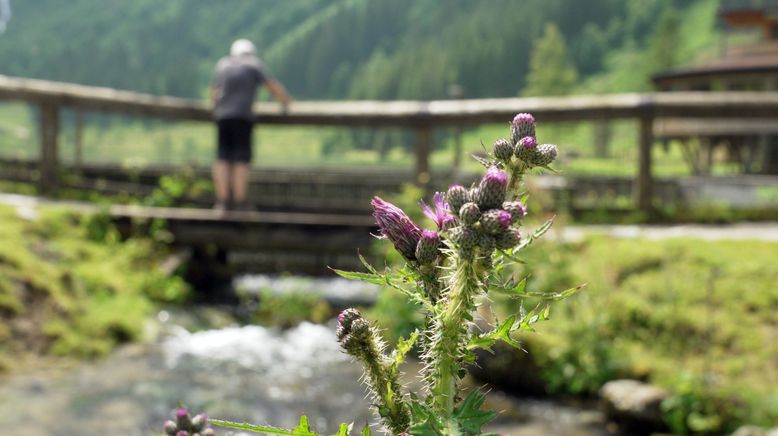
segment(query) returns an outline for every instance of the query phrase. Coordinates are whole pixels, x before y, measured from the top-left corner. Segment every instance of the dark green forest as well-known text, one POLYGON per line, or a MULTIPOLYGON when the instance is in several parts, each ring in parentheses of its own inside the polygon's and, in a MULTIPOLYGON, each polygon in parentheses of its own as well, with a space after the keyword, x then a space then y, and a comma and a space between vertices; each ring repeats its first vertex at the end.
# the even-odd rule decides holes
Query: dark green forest
POLYGON ((162 0, 11 0, 13 15, 0 39, 0 74, 71 82, 187 97, 205 97, 215 61, 226 53, 232 40, 242 36, 254 40, 268 68, 299 99, 421 99, 448 98, 451 85, 461 85, 465 97, 498 97, 586 92, 608 92, 649 89, 651 72, 707 56, 714 46, 716 0, 482 0, 292 0, 162 0), (533 80, 533 69, 535 78, 562 69, 561 80, 533 80))

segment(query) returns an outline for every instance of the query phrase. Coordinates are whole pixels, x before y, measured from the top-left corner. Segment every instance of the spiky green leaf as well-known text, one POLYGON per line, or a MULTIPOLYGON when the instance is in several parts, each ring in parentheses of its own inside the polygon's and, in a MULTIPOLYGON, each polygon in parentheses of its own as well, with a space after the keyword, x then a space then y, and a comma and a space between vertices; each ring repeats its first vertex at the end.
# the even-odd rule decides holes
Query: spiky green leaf
POLYGON ((371 432, 370 427, 366 425, 362 430, 360 434, 360 436, 371 436, 371 432))
POLYGON ((300 422, 305 422, 305 426, 304 430, 298 423, 298 427, 291 429, 286 429, 269 426, 263 426, 245 423, 240 423, 214 419, 209 419, 210 423, 223 427, 259 433, 278 435, 299 436, 319 436, 315 433, 311 432, 307 425, 307 417, 302 416, 300 422))
POLYGON ((338 433, 334 436, 349 436, 353 426, 353 423, 349 424, 343 423, 341 423, 339 427, 338 433))
POLYGON ((384 284, 385 280, 383 276, 377 274, 360 272, 348 271, 341 270, 332 268, 332 272, 333 271, 340 276, 352 280, 357 280, 367 282, 373 284, 384 284))
POLYGON ((492 411, 484 411, 480 409, 485 400, 485 395, 475 390, 470 393, 455 411, 453 415, 461 429, 467 434, 471 434, 480 435, 482 427, 493 420, 496 416, 496 412, 492 411))

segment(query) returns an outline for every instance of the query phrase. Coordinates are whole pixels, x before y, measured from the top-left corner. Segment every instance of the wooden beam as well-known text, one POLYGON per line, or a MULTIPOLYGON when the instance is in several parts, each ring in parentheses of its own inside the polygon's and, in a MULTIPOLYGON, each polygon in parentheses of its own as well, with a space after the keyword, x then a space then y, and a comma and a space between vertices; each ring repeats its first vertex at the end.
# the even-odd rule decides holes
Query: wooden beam
POLYGON ((634 187, 635 205, 639 211, 650 212, 653 208, 653 188, 654 182, 652 174, 652 146, 654 141, 653 130, 653 123, 654 119, 652 115, 648 113, 642 116, 639 120, 639 139, 638 162, 638 172, 634 187))
POLYGON ((416 184, 423 187, 427 186, 431 179, 430 174, 429 161, 429 157, 431 149, 431 142, 432 138, 430 126, 423 126, 417 128, 415 131, 415 169, 414 174, 416 184))
POLYGON ((74 120, 74 166, 76 171, 80 173, 83 163, 83 139, 84 119, 83 112, 77 109, 74 114, 75 119, 74 120))
POLYGON ((40 112, 40 165, 39 169, 40 173, 39 185, 41 192, 48 193, 53 191, 57 188, 58 182, 58 169, 59 165, 58 158, 59 108, 54 102, 45 102, 40 104, 39 108, 40 112))
MULTIPOLYGON (((662 92, 656 93, 530 98, 473 99, 420 101, 297 101, 285 111, 277 103, 257 103, 254 108, 256 120, 261 123, 287 125, 323 125, 415 128, 421 125, 439 126, 472 125, 487 123, 508 123, 517 112, 531 112, 542 122, 575 121, 640 118, 645 108, 651 108, 657 117, 706 118, 738 117, 778 119, 778 92, 662 92)), ((0 99, 16 99, 31 102, 54 101, 61 106, 86 111, 106 111, 148 117, 195 121, 210 121, 212 117, 210 106, 204 101, 151 95, 105 88, 10 77, 0 75, 0 99)))

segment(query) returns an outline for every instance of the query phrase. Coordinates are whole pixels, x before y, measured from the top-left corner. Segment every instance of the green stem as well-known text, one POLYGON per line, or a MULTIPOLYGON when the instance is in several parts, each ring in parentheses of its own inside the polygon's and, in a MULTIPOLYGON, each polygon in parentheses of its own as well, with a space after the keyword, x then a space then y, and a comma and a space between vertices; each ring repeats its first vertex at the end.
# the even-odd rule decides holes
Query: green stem
POLYGON ((510 178, 506 191, 507 193, 506 197, 508 200, 512 200, 516 198, 520 184, 522 180, 524 172, 527 168, 523 162, 519 161, 515 165, 511 165, 511 169, 510 178))
POLYGON ((451 278, 451 282, 446 305, 435 326, 434 341, 430 350, 429 362, 431 366, 430 373, 431 393, 435 410, 449 427, 457 428, 451 421, 458 392, 458 375, 462 365, 467 337, 469 320, 475 308, 474 298, 481 290, 481 281, 474 261, 455 256, 455 270, 451 278))

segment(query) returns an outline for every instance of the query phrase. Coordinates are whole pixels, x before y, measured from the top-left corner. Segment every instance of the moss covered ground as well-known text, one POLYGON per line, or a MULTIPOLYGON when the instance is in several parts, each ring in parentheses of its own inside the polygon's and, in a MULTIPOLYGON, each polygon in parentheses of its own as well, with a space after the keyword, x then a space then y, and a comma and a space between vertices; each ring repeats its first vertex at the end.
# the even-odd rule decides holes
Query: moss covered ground
POLYGON ((134 238, 120 240, 119 235, 106 220, 99 216, 77 217, 58 210, 43 210, 35 219, 24 219, 11 207, 0 207, 0 361, 5 369, 12 369, 21 356, 38 355, 57 355, 87 358, 106 354, 119 343, 142 339, 144 321, 158 302, 179 300, 187 294, 189 288, 179 277, 166 275, 156 267, 165 251, 149 239, 134 238))

